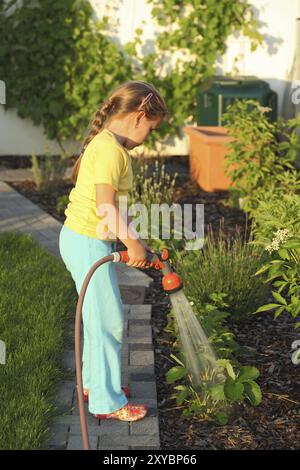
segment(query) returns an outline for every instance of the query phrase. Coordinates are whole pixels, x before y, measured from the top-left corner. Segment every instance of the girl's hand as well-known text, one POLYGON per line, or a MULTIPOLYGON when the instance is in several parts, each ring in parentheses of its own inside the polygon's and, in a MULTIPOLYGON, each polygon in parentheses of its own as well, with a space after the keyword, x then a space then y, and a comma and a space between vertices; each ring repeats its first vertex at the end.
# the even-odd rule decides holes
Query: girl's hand
POLYGON ((146 250, 143 245, 144 244, 141 244, 139 239, 135 241, 138 242, 132 247, 128 248, 127 252, 128 254, 129 260, 126 264, 131 267, 143 267, 146 265, 147 261, 146 254, 146 250))
MULTIPOLYGON (((155 250, 148 246, 143 240, 139 239, 139 240, 142 244, 147 252, 153 253, 154 254, 156 253, 155 250)), ((154 259, 153 258, 152 262, 159 262, 159 259, 157 255, 156 255, 154 259)))

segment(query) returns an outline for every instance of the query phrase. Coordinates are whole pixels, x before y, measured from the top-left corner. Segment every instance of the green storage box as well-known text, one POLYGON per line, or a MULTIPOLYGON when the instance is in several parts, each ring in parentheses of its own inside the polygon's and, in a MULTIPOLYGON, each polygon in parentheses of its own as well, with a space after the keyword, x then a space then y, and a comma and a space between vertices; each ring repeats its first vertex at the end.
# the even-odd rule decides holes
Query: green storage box
POLYGON ((197 125, 212 126, 224 126, 226 123, 222 116, 228 106, 238 99, 253 99, 258 101, 261 105, 273 109, 265 115, 273 122, 277 120, 277 103, 278 101, 277 94, 271 90, 268 83, 254 76, 240 76, 236 77, 216 76, 211 79, 207 80, 200 89, 197 95, 197 125))

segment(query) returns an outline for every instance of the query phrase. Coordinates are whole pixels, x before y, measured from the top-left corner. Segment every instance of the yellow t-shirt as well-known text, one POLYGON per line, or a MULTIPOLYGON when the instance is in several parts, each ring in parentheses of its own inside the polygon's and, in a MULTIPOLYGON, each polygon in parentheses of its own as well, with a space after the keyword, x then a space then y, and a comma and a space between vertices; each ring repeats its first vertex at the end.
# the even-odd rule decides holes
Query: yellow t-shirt
MULTIPOLYGON (((119 143, 113 133, 104 127, 89 143, 86 148, 82 157, 75 187, 70 192, 68 205, 64 212, 66 216, 65 225, 80 234, 103 240, 108 238, 100 234, 103 229, 99 230, 99 224, 102 218, 96 214, 96 191, 95 184, 100 183, 107 183, 112 185, 116 190, 116 203, 119 208, 119 196, 128 195, 128 191, 132 188, 133 176, 131 161, 131 157, 126 148, 119 143)), ((117 237, 111 237, 109 241, 117 241, 117 237)), ((103 231, 107 231, 106 227, 103 231)))

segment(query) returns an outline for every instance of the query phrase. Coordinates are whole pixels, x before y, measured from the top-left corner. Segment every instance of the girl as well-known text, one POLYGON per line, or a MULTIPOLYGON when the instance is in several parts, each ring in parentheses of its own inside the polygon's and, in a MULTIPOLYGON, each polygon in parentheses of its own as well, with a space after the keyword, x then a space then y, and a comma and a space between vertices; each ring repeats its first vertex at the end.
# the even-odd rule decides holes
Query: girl
MULTIPOLYGON (((68 205, 65 211, 66 218, 59 237, 59 247, 62 258, 75 283, 78 294, 88 271, 96 261, 116 250, 116 243, 118 238, 127 246, 129 259, 128 266, 143 267, 146 263, 146 250, 154 252, 133 232, 129 226, 131 219, 126 223, 120 215, 119 195, 125 196, 132 187, 132 175, 131 156, 127 151, 143 143, 151 131, 157 127, 168 113, 164 100, 153 85, 142 81, 137 80, 127 82, 117 87, 97 111, 90 131, 85 141, 80 156, 73 167, 72 180, 75 186, 70 192, 68 205), (110 204, 114 211, 116 227, 109 230, 101 223, 101 204, 110 204), (128 238, 120 237, 124 232, 124 226, 128 238)), ((121 354, 124 312, 115 270, 115 264, 111 262, 104 264, 94 272, 87 289, 82 312, 84 335, 82 366, 82 376, 85 401, 89 400, 89 411, 98 419, 112 418, 125 421, 135 421, 146 416, 148 408, 144 405, 134 405, 128 402, 129 391, 126 386, 121 387, 121 354)))

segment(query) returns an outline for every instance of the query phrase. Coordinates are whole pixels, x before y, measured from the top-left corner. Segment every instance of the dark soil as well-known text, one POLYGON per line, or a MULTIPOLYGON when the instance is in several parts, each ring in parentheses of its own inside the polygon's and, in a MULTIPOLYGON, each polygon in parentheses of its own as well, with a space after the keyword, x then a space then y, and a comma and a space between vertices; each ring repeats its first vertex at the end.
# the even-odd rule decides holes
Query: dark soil
MULTIPOLYGON (((173 386, 166 383, 165 374, 174 364, 170 357, 172 351, 172 337, 163 330, 167 324, 167 314, 170 309, 169 296, 162 290, 160 270, 148 269, 147 273, 153 280, 152 288, 148 292, 144 302, 152 305, 152 322, 158 397, 159 424, 162 449, 267 449, 299 449, 300 435, 300 367, 293 364, 291 360, 291 344, 300 337, 293 328, 294 320, 283 314, 275 320, 270 312, 255 315, 240 324, 230 323, 231 331, 236 335, 235 339, 242 346, 247 346, 250 352, 247 357, 238 357, 241 364, 254 365, 260 370, 260 376, 257 380, 263 391, 263 402, 256 408, 247 403, 237 406, 229 424, 222 426, 202 421, 196 418, 182 418, 182 408, 176 407, 176 401, 169 398, 173 391, 173 386)), ((205 203, 205 233, 209 224, 217 231, 220 225, 220 219, 224 220, 224 231, 228 236, 238 228, 244 234, 246 218, 243 210, 228 208, 222 203, 228 196, 227 191, 212 193, 201 191, 189 178, 188 158, 182 157, 167 160, 166 171, 173 175, 175 171, 180 173, 174 194, 174 203, 205 203)), ((46 196, 38 193, 32 181, 8 183, 60 221, 64 222, 65 216, 57 212, 55 207, 57 194, 46 196)), ((67 178, 58 195, 68 194, 73 186, 67 178)))
POLYGON ((162 289, 160 272, 150 269, 146 272, 154 280, 152 288, 144 300, 152 305, 153 342, 155 349, 155 369, 157 381, 160 436, 162 449, 237 449, 244 450, 265 449, 299 449, 300 435, 300 402, 299 398, 300 384, 299 366, 294 365, 291 361, 291 343, 299 337, 292 328, 293 321, 283 315, 274 320, 272 314, 262 313, 239 324, 231 324, 231 331, 236 335, 235 339, 240 345, 249 347, 251 352, 248 356, 238 358, 241 363, 247 365, 254 365, 260 370, 260 376, 257 381, 263 391, 263 400, 257 408, 245 403, 237 407, 229 424, 221 426, 191 418, 184 418, 180 407, 176 407, 176 401, 169 398, 173 392, 173 386, 166 383, 165 374, 174 364, 169 355, 173 353, 171 336, 163 330, 167 324, 167 315, 170 309, 170 298, 162 289))

